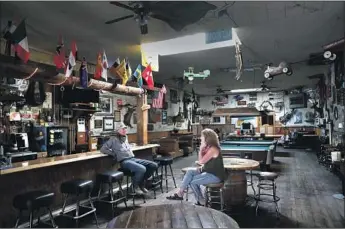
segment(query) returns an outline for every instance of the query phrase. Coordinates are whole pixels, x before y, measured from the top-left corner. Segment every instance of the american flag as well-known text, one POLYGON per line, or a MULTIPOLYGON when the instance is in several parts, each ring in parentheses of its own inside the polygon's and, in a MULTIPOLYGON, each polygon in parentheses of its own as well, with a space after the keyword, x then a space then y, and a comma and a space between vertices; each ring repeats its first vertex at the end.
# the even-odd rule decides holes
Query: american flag
POLYGON ((159 109, 163 108, 163 102, 164 94, 166 94, 166 89, 164 85, 163 85, 158 94, 158 96, 152 99, 152 107, 155 108, 161 108, 159 109))

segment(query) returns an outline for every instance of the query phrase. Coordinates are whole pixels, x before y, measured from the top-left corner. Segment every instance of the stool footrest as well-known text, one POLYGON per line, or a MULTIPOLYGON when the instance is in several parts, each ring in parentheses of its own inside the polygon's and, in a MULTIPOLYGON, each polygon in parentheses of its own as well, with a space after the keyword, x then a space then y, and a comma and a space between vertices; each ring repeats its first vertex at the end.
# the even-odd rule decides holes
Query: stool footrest
POLYGON ((112 201, 108 195, 103 195, 105 196, 102 196, 98 199, 95 200, 95 202, 100 202, 112 204, 124 201, 128 198, 124 197, 126 196, 113 200, 112 201))
POLYGON ((275 203, 279 201, 280 199, 280 197, 276 196, 275 195, 275 200, 273 199, 271 200, 267 199, 261 199, 260 196, 265 196, 272 197, 272 199, 274 196, 272 194, 260 193, 260 195, 258 194, 253 198, 257 201, 269 203, 275 203))
POLYGON ((59 214, 61 215, 75 220, 78 219, 82 218, 86 216, 95 212, 96 210, 96 208, 93 208, 89 206, 81 205, 79 207, 79 216, 71 215, 72 212, 75 213, 76 209, 73 209, 67 212, 61 213, 59 214))

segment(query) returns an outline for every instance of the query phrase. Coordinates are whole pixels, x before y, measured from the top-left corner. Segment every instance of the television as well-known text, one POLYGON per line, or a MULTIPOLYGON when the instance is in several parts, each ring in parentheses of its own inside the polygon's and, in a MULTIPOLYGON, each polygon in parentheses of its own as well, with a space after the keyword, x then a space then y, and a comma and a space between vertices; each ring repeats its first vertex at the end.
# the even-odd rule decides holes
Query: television
POLYGON ((251 130, 251 123, 242 123, 242 129, 245 130, 251 130))
POLYGON ((56 104, 60 104, 67 105, 71 103, 99 103, 99 99, 100 95, 99 96, 99 91, 97 91, 89 89, 84 89, 72 88, 72 86, 64 86, 64 90, 60 90, 60 89, 55 90, 56 95, 55 98, 55 102, 56 104))
POLYGON ((304 93, 300 93, 298 94, 291 94, 289 97, 289 107, 290 109, 303 108, 307 108, 307 95, 304 93))

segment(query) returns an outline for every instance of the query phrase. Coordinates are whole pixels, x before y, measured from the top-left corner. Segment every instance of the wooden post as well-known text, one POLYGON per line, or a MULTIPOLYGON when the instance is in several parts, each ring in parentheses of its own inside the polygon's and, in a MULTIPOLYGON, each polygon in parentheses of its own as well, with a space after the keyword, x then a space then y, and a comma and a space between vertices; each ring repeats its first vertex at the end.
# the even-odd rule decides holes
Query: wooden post
POLYGON ((139 145, 143 145, 148 144, 148 135, 147 131, 148 119, 148 109, 150 109, 150 107, 151 106, 147 105, 147 95, 145 94, 140 95, 142 96, 137 96, 137 109, 136 107, 137 115, 137 144, 139 145))

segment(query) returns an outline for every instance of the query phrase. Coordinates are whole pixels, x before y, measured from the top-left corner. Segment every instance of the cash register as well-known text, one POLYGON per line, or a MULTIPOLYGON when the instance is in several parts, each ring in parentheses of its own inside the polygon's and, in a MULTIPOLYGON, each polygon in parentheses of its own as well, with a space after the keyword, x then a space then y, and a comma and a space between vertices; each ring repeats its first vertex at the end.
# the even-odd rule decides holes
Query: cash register
POLYGON ((5 148, 5 152, 6 152, 10 155, 12 163, 25 161, 38 159, 37 158, 37 152, 35 152, 29 151, 29 145, 28 134, 26 133, 14 133, 10 135, 10 139, 9 143, 5 148))

